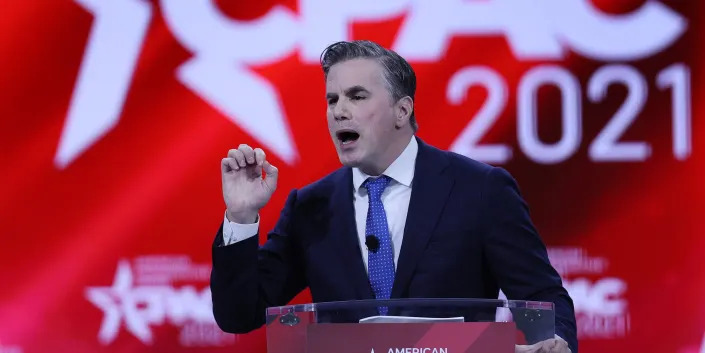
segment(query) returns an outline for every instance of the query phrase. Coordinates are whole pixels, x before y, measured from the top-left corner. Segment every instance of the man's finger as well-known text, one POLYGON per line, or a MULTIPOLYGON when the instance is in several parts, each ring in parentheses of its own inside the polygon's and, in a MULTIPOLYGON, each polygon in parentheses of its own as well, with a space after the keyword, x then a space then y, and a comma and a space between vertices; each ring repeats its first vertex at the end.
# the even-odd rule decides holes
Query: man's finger
POLYGON ((538 349, 539 348, 535 345, 515 345, 515 353, 537 353, 538 349))
POLYGON ((265 152, 260 148, 255 148, 254 151, 256 164, 261 167, 266 159, 266 157, 265 152))
POLYGON ((557 339, 555 339, 549 350, 550 353, 570 353, 571 351, 566 341, 557 339))
POLYGON ((255 165, 254 168, 254 176, 258 178, 262 177, 263 166, 255 165))
POLYGON ((250 164, 255 164, 255 157, 254 150, 249 145, 245 144, 241 144, 238 148, 238 150, 242 152, 244 156, 247 163, 250 164))
POLYGON ((266 160, 263 164, 263 168, 266 174, 266 179, 264 180, 270 190, 274 191, 276 189, 278 181, 278 169, 267 161, 266 160))
POLYGON ((245 167, 246 163, 244 155, 240 150, 236 149, 230 149, 228 153, 228 157, 235 159, 239 166, 241 167, 245 167))
POLYGON ((221 161, 221 170, 224 174, 225 173, 232 171, 236 171, 240 169, 235 159, 231 158, 223 158, 221 161))

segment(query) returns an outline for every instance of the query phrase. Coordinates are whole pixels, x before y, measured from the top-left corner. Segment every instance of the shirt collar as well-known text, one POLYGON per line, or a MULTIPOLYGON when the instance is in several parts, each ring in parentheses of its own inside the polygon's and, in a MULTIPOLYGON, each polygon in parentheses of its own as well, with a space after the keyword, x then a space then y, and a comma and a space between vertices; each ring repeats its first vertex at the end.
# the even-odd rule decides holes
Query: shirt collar
MULTIPOLYGON (((414 176, 415 166, 418 150, 418 144, 415 137, 412 136, 408 145, 394 161, 383 173, 400 184, 410 187, 414 176)), ((359 168, 353 168, 352 171, 354 191, 357 192, 362 185, 370 176, 361 171, 359 168)))

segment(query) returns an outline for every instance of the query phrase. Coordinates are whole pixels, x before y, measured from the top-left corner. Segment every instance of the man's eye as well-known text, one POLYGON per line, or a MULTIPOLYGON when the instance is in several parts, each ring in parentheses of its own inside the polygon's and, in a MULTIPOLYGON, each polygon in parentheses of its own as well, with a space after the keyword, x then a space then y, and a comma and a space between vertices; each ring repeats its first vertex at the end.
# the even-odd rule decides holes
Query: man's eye
POLYGON ((337 101, 337 99, 328 99, 327 101, 328 105, 332 105, 336 103, 337 101))
POLYGON ((353 96, 353 100, 362 100, 366 98, 364 96, 356 95, 357 96, 353 96))

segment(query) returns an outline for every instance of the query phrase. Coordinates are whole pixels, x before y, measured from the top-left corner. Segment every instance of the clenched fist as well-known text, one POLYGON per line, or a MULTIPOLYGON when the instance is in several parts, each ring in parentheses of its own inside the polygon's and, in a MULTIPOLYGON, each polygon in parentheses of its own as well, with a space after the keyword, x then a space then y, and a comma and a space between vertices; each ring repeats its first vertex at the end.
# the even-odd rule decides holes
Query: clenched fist
POLYGON ((227 217, 229 221, 246 224, 255 222, 259 211, 269 200, 276 188, 278 176, 278 169, 269 163, 263 150, 259 148, 253 149, 245 144, 241 144, 238 148, 229 150, 227 157, 221 160, 221 169, 223 196, 227 207, 227 217), (263 169, 267 176, 263 177, 263 169))

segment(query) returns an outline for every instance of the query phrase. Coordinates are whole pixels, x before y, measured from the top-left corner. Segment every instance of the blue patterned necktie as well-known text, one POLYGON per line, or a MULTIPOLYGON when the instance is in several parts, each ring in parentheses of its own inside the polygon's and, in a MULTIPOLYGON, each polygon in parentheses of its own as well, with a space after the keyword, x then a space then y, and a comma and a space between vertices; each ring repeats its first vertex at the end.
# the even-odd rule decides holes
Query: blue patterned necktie
MULTIPOLYGON (((369 280, 376 299, 390 299, 395 273, 393 249, 386 214, 381 199, 381 195, 391 180, 388 176, 383 176, 376 178, 369 178, 362 184, 367 189, 369 198, 369 206, 366 221, 366 236, 375 235, 378 239, 379 246, 377 250, 371 249, 368 252, 368 266, 369 280)), ((387 307, 379 307, 380 315, 387 315, 387 307)))

